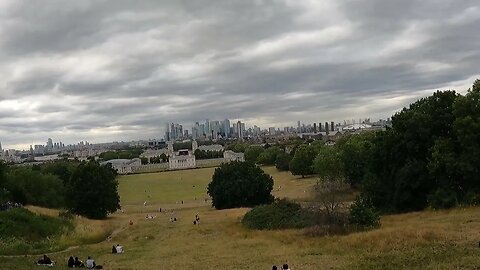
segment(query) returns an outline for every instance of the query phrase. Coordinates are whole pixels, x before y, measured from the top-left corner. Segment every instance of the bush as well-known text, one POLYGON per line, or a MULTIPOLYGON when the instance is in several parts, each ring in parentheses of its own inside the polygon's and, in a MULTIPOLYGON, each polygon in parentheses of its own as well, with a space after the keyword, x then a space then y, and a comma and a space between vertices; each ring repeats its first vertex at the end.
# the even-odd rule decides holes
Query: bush
POLYGON ((380 217, 378 211, 374 207, 370 200, 364 197, 358 197, 350 207, 349 216, 349 220, 350 224, 353 224, 362 227, 378 227, 380 224, 380 217))
POLYGON ((434 193, 429 196, 428 199, 430 206, 434 209, 446 209, 454 207, 457 205, 457 196, 455 192, 451 191, 447 191, 444 189, 437 189, 434 193))
POLYGON ((216 169, 208 186, 208 193, 212 198, 212 204, 217 209, 222 209, 240 207, 252 207, 258 205, 271 203, 273 199, 271 192, 273 188, 273 180, 271 176, 267 174, 260 168, 254 164, 249 162, 232 162, 223 164, 216 169))
POLYGON ((12 167, 7 174, 7 178, 6 189, 10 191, 12 200, 24 204, 29 204, 46 207, 61 207, 65 205, 64 196, 64 185, 62 180, 57 176, 49 174, 43 174, 40 170, 35 170, 30 167, 12 167))
POLYGON ((72 224, 66 220, 42 215, 37 215, 24 208, 16 208, 0 212, 0 239, 17 238, 27 241, 36 241, 44 239, 44 238, 60 234, 66 230, 74 228, 72 224))
POLYGON ((242 224, 248 228, 252 229, 265 230, 285 229, 294 228, 303 228, 314 225, 315 218, 313 213, 301 208, 299 204, 284 199, 279 200, 275 200, 275 202, 269 205, 263 205, 255 207, 245 214, 242 220, 242 224))

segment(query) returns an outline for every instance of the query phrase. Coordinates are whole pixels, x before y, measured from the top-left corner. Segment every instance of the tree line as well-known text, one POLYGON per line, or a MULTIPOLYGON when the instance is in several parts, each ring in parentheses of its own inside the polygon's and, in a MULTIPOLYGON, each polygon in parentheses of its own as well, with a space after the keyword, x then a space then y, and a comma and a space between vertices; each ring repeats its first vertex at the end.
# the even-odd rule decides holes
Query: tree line
POLYGON ((11 201, 23 204, 29 204, 46 207, 66 209, 72 213, 81 215, 90 218, 101 219, 120 208, 119 200, 119 196, 117 191, 118 183, 116 179, 116 171, 109 166, 103 166, 94 161, 83 162, 62 160, 42 165, 24 166, 10 166, 0 163, 0 204, 11 201))
POLYGON ((438 91, 428 97, 419 100, 392 116, 392 127, 382 131, 348 135, 339 140, 336 145, 331 147, 315 143, 304 143, 297 146, 288 169, 294 174, 303 176, 313 174, 323 175, 334 172, 342 176, 352 187, 360 189, 361 196, 371 202, 377 208, 385 212, 403 212, 420 210, 430 207, 437 209, 453 207, 457 205, 474 205, 480 202, 480 82, 478 79, 465 95, 452 91, 438 91))
POLYGON ((420 210, 427 207, 438 208, 447 208, 459 205, 472 205, 480 203, 480 80, 477 80, 464 96, 454 91, 438 91, 428 97, 420 99, 392 116, 392 126, 383 131, 346 135, 333 146, 327 146, 321 141, 306 141, 295 139, 275 145, 256 146, 239 143, 229 145, 225 148, 244 153, 247 161, 263 165, 274 165, 280 170, 290 170, 292 174, 301 176, 318 175, 324 178, 333 176, 342 178, 352 187, 360 190, 362 201, 356 204, 369 203, 384 212, 403 212, 420 210))

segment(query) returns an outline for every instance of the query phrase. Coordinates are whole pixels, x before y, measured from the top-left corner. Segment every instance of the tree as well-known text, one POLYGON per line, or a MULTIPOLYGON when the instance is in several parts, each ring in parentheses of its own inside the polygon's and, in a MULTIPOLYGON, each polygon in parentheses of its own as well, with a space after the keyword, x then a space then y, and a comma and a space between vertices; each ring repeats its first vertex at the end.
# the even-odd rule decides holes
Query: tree
POLYGON ((364 132, 364 133, 348 135, 342 138, 336 145, 341 152, 341 156, 342 160, 344 173, 347 181, 354 187, 360 187, 367 170, 367 163, 369 159, 370 152, 372 145, 372 140, 376 132, 364 132))
POLYGON ((163 162, 168 162, 168 156, 164 153, 163 152, 160 156, 160 158, 162 161, 163 162))
POLYGON ((275 165, 275 160, 276 162, 277 155, 283 152, 278 146, 272 146, 268 148, 257 157, 257 163, 264 165, 275 165))
POLYGON ((319 152, 313 163, 314 170, 316 174, 317 174, 321 177, 335 177, 344 178, 344 170, 342 160, 341 152, 337 149, 333 147, 323 147, 319 152))
POLYGON ((260 168, 254 164, 249 162, 233 162, 223 164, 215 170, 212 180, 208 185, 207 192, 212 198, 212 205, 217 209, 223 209, 239 207, 252 207, 258 205, 271 203, 273 199, 271 192, 273 188, 273 180, 271 176, 267 174, 260 168))
POLYGON ((448 149, 447 145, 439 142, 446 140, 455 141, 452 128, 455 120, 454 107, 458 94, 453 91, 438 91, 431 96, 419 100, 392 117, 392 128, 382 132, 376 133, 372 141, 371 151, 369 151, 368 164, 363 183, 363 193, 377 207, 385 211, 401 212, 422 209, 428 205, 428 197, 436 192, 440 184, 432 172, 430 164, 434 158, 432 154, 436 149, 448 149))
POLYGON ((294 175, 301 175, 303 179, 307 175, 313 174, 313 170, 312 165, 316 155, 315 149, 309 145, 302 144, 296 149, 295 154, 289 165, 290 172, 294 175))
POLYGON ((95 162, 89 161, 91 162, 82 163, 77 167, 72 176, 67 187, 67 205, 72 212, 89 218, 100 219, 105 218, 109 213, 113 213, 120 208, 118 190, 117 192, 118 182, 116 179, 116 172, 109 166, 102 166, 95 162))
POLYGON ((480 203, 480 167, 479 169, 480 160, 480 80, 476 80, 473 86, 465 96, 460 96, 456 101, 454 105, 454 114, 456 118, 453 125, 453 129, 457 139, 454 149, 458 157, 456 167, 463 177, 461 180, 462 192, 459 193, 463 200, 475 203, 480 203))
POLYGON ((288 171, 289 169, 289 164, 292 159, 291 155, 288 154, 284 152, 278 154, 276 159, 275 164, 276 168, 281 171, 288 171))
POLYGON ((13 201, 24 204, 29 204, 46 207, 61 207, 65 205, 64 198, 64 182, 58 177, 51 174, 44 174, 39 170, 33 170, 32 167, 11 167, 6 176, 7 180, 6 189, 10 191, 11 197, 13 201))
POLYGON ((45 174, 52 174, 57 176, 62 180, 65 185, 69 180, 78 163, 66 160, 62 160, 60 161, 56 161, 52 163, 48 163, 44 165, 41 167, 41 171, 45 174))
POLYGON ((339 219, 341 212, 345 205, 345 203, 348 199, 347 194, 349 187, 348 183, 345 181, 343 177, 331 176, 326 176, 317 181, 314 189, 315 193, 315 200, 320 203, 321 209, 325 214, 327 218, 329 223, 336 223, 339 219))
POLYGON ((320 178, 317 182, 315 188, 315 198, 321 205, 326 217, 330 223, 335 223, 339 220, 340 214, 340 210, 342 210, 347 199, 347 191, 349 190, 349 186, 345 179, 341 153, 336 147, 321 147, 316 158, 315 158, 313 167, 316 174, 318 174, 320 178))
POLYGON ((0 161, 0 204, 2 204, 6 202, 10 199, 10 193, 7 189, 7 181, 5 173, 6 171, 7 166, 6 165, 3 161, 0 161))
POLYGON ((248 146, 245 150, 245 161, 251 162, 255 163, 256 162, 259 155, 265 151, 266 150, 262 147, 257 145, 251 145, 253 146, 248 146))

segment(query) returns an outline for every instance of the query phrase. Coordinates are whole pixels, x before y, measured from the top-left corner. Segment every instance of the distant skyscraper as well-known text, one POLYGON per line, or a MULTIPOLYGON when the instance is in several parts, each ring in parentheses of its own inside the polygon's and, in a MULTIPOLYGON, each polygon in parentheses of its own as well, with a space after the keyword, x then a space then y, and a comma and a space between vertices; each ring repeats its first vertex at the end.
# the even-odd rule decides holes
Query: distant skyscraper
POLYGON ((329 131, 329 126, 328 122, 325 122, 325 131, 328 135, 329 131))
POLYGON ((207 137, 210 137, 211 136, 211 132, 210 123, 209 119, 206 119, 204 127, 204 135, 205 133, 207 137))
POLYGON ((53 149, 53 142, 51 138, 48 138, 47 144, 47 148, 49 149, 53 149))
POLYGON ((322 130, 322 123, 318 123, 318 128, 319 132, 322 132, 323 128, 322 130))
POLYGON ((317 133, 317 125, 315 122, 313 125, 314 133, 317 133))
POLYGON ((243 139, 243 132, 245 128, 245 125, 240 121, 238 121, 236 125, 237 131, 236 129, 237 138, 241 140, 243 139))
POLYGON ((333 120, 330 124, 330 129, 333 133, 334 129, 334 124, 333 120))
POLYGON ((230 138, 230 123, 229 119, 225 119, 223 122, 223 132, 226 138, 230 138))

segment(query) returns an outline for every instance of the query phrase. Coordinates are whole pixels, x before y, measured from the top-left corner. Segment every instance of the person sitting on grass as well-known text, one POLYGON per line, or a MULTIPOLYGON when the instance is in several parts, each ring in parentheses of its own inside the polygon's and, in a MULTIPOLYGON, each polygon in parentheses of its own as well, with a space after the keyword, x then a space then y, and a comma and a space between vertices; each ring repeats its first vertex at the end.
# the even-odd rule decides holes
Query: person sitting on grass
POLYGON ((53 266, 54 262, 46 255, 43 255, 43 258, 37 261, 37 264, 40 265, 44 265, 53 266))
POLYGON ((88 257, 85 263, 86 264, 86 268, 90 269, 94 269, 96 265, 95 261, 89 256, 88 257))
POLYGON ((68 269, 69 268, 73 268, 75 266, 75 262, 73 256, 70 256, 70 257, 67 262, 68 269))
POLYGON ((290 270, 288 264, 283 264, 283 265, 282 269, 285 270, 290 270))
POLYGON ((112 254, 116 254, 117 252, 117 250, 115 246, 113 244, 111 252, 112 254))
POLYGON ((275 265, 273 265, 272 268, 272 270, 277 270, 277 266, 275 265))
POLYGON ((122 246, 118 244, 117 243, 116 249, 116 253, 124 253, 123 246, 122 246))
POLYGON ((81 260, 80 261, 78 257, 75 257, 74 264, 76 268, 83 268, 84 266, 83 262, 81 260))

